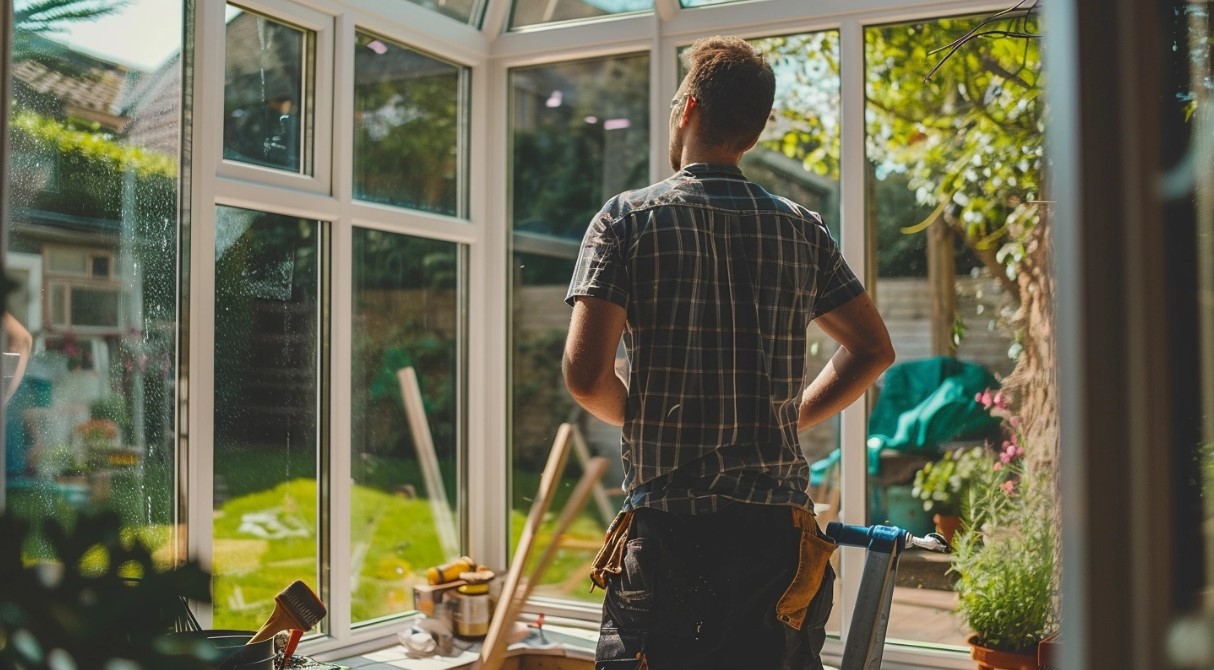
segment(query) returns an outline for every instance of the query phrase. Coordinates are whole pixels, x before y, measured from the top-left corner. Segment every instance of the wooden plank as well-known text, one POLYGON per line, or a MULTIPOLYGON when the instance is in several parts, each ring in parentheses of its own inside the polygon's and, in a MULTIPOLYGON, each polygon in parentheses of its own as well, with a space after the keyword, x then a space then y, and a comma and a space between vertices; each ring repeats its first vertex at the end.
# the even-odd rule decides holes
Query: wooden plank
POLYGON ((457 528, 454 516, 450 508, 426 415, 417 377, 413 367, 404 367, 397 371, 405 412, 420 464, 429 502, 439 539, 445 556, 450 559, 460 556, 460 549, 457 528))
MULTIPOLYGON (((504 587, 493 617, 502 617, 500 628, 505 631, 512 627, 533 589, 549 566, 559 550, 561 537, 565 533, 584 507, 594 488, 607 468, 608 460, 602 457, 595 457, 588 462, 583 474, 563 509, 554 529, 553 538, 529 574, 528 578, 508 592, 504 587)), ((485 669, 495 669, 494 661, 504 656, 507 646, 504 633, 492 641, 487 637, 481 651, 485 669)))
POLYGON ((511 607, 536 535, 555 494, 560 475, 563 471, 572 441, 573 424, 563 423, 559 428, 540 480, 539 487, 523 529, 486 636, 477 665, 483 670, 501 670, 504 655, 499 650, 505 647, 506 632, 513 622, 507 620, 507 610, 511 607))
MULTIPOLYGON (((601 477, 595 484, 593 491, 595 502, 605 526, 610 523, 616 514, 616 510, 611 502, 609 497, 601 482, 601 477)), ((575 453, 583 470, 587 470, 592 457, 582 432, 575 424, 573 432, 573 445, 575 453)))
POLYGON ((585 506, 587 500, 598 485, 609 464, 605 457, 593 457, 585 465, 583 474, 563 509, 554 529, 552 541, 548 545, 515 598, 515 604, 509 612, 511 621, 517 617, 520 610, 562 546, 562 537, 585 506))

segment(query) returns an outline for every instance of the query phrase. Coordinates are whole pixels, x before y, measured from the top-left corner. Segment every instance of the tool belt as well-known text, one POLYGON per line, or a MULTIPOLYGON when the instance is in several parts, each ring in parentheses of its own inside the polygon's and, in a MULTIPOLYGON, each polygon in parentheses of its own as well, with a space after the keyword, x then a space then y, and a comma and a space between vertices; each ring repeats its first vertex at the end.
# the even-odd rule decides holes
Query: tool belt
POLYGON ((793 629, 800 630, 806 616, 810 604, 820 587, 831 556, 837 548, 837 544, 830 539, 821 535, 814 513, 795 507, 791 508, 793 525, 801 530, 798 565, 791 583, 776 604, 776 614, 778 619, 793 629))
POLYGON ((603 544, 593 562, 590 576, 592 582, 591 593, 595 586, 603 590, 607 590, 607 580, 612 576, 620 575, 623 570, 623 562, 627 538, 632 523, 634 511, 622 511, 613 519, 606 532, 603 544))
MULTIPOLYGON (((801 508, 791 507, 792 524, 800 530, 799 555, 796 571, 790 584, 776 604, 776 615, 779 620, 794 629, 800 630, 811 602, 819 590, 829 561, 837 547, 835 542, 821 534, 814 514, 801 508)), ((605 534, 604 542, 593 562, 591 570, 592 592, 595 587, 606 590, 608 580, 622 573, 625 550, 634 512, 630 510, 620 512, 612 521, 605 534)))

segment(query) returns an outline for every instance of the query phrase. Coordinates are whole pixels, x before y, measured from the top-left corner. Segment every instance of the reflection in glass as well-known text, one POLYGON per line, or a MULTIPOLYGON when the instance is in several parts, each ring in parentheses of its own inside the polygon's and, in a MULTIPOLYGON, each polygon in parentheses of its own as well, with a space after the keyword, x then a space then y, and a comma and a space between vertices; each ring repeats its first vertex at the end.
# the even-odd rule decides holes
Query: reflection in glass
POLYGON ((366 33, 358 33, 355 48, 354 188, 356 197, 362 200, 458 216, 463 208, 463 154, 468 104, 465 96, 467 71, 366 33))
MULTIPOLYGON (((576 424, 592 454, 606 456, 613 466, 604 479, 605 494, 619 485, 619 431, 578 410, 564 387, 560 364, 570 311, 563 301, 583 232, 606 199, 621 191, 648 183, 649 131, 648 56, 640 55, 519 69, 511 72, 513 218, 515 255, 512 281, 511 422, 512 468, 511 543, 516 541, 537 489, 539 478, 561 422, 576 424)), ((591 559, 618 498, 603 507, 597 501, 583 510, 559 556, 536 589, 536 594, 567 598, 601 599, 601 594, 588 595, 589 583, 584 565, 591 559)), ((578 458, 570 458, 561 489, 567 492, 581 474, 578 458)), ((533 554, 543 553, 542 541, 533 554)))
POLYGON ((462 23, 479 27, 482 19, 485 7, 487 3, 480 0, 407 0, 410 2, 454 19, 462 23))
POLYGON ((591 19, 621 14, 653 11, 653 0, 593 0, 589 1, 575 0, 514 0, 510 24, 510 28, 521 28, 534 25, 577 20, 591 19))
MULTIPOLYGON (((18 12, 11 52, 5 55, 12 74, 9 192, 5 269, 18 286, 8 297, 4 318, 4 487, 7 509, 36 523, 48 517, 70 523, 76 511, 90 505, 118 512, 124 527, 148 541, 163 565, 173 560, 176 376, 178 205, 178 149, 181 79, 182 2, 159 6, 85 7, 45 23, 18 12), (169 38, 137 45, 95 37, 153 21, 169 38)), ((49 546, 37 536, 23 547, 27 560, 49 559, 49 546)))
POLYGON ((230 7, 226 35, 223 157, 228 160, 300 173, 310 173, 310 137, 313 34, 249 12, 230 7))
POLYGON ((318 495, 320 348, 323 223, 220 206, 216 222, 214 481, 215 522, 213 527, 214 617, 216 628, 256 630, 265 619, 265 608, 279 591, 296 579, 318 586, 318 495))
POLYGON ((456 244, 366 229, 354 229, 354 249, 351 470, 354 487, 351 494, 352 621, 357 623, 413 609, 412 586, 425 581, 424 570, 461 554, 457 507, 462 430, 460 356, 464 312, 459 293, 461 248, 456 244))
POLYGON ((609 197, 624 189, 642 186, 648 181, 649 108, 648 55, 637 55, 512 70, 510 75, 513 170, 513 229, 579 241, 593 215, 609 197))
MULTIPOLYGON (((1030 380, 1052 380, 1052 368, 1018 368, 1022 342, 1050 329, 1039 322, 1008 321, 1029 292, 1037 299, 1020 312, 1050 315, 1047 292, 1028 282, 1052 286, 1047 263, 1037 264, 1028 249, 1044 249, 1037 202, 1042 156, 1041 65, 1037 42, 1011 38, 990 40, 958 51, 925 81, 940 56, 925 53, 949 43, 976 25, 978 19, 944 19, 932 22, 866 28, 867 229, 874 244, 876 282, 871 288, 891 333, 898 360, 883 376, 868 419, 869 523, 891 523, 921 535, 936 529, 933 513, 954 517, 959 511, 943 496, 927 504, 914 495, 914 477, 919 468, 953 450, 1002 442, 1000 422, 973 398, 1017 369, 1030 380), (989 59, 990 67, 974 67, 979 59, 989 59)), ((896 589, 888 638, 964 646, 968 632, 952 612, 956 599, 946 562, 907 556, 923 565, 911 587, 896 589)), ((990 449, 975 467, 989 473, 999 459, 990 449)), ((1035 32, 1034 19, 1015 24, 1018 32, 1035 32)), ((1041 439, 1038 454, 1052 447, 1041 439)))

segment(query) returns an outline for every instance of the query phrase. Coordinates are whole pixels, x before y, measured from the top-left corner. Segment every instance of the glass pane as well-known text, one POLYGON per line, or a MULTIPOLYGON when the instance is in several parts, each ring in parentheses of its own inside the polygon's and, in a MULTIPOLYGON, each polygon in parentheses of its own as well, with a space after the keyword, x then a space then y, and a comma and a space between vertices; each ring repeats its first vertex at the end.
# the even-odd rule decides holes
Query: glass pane
MULTIPOLYGON (((606 199, 620 191, 645 185, 649 180, 649 57, 638 55, 520 69, 511 72, 513 227, 515 251, 512 289, 511 510, 512 545, 516 542, 537 490, 539 478, 561 422, 576 424, 593 455, 606 456, 611 463, 601 495, 588 504, 568 533, 563 548, 535 590, 538 595, 599 601, 602 591, 590 594, 585 564, 592 559, 607 524, 621 500, 613 497, 622 479, 619 448, 620 430, 602 423, 579 410, 565 390, 560 364, 570 313, 563 301, 584 229, 606 199)), ((556 512, 581 473, 578 458, 571 457, 553 508, 556 512)), ((540 541, 531 553, 536 557, 546 549, 540 541)))
POLYGON ((653 11, 653 0, 515 0, 512 12, 510 28, 521 28, 534 25, 577 20, 591 19, 620 14, 653 11))
POLYGON ((215 518, 213 532, 214 625, 223 629, 257 630, 277 593, 298 578, 318 587, 318 492, 320 355, 322 238, 324 223, 220 206, 216 222, 214 481, 215 518))
POLYGON ((426 582, 425 570, 461 554, 457 504, 460 481, 457 476, 462 444, 462 385, 459 366, 464 310, 460 296, 462 248, 456 244, 372 230, 354 229, 354 258, 351 470, 354 487, 351 500, 352 620, 357 623, 413 609, 412 586, 426 582))
MULTIPOLYGON (((866 30, 868 231, 875 244, 876 283, 871 287, 891 334, 898 360, 882 378, 868 421, 869 471, 869 522, 896 524, 920 535, 935 530, 933 516, 956 517, 971 473, 995 469, 1003 439, 1015 439, 976 398, 1015 370, 1028 375, 1030 358, 1021 356, 1023 338, 1040 336, 1027 322, 1012 322, 1029 281, 1049 280, 1042 267, 1023 262, 1033 241, 1042 156, 1041 64, 1036 40, 1005 38, 976 42, 956 52, 925 82, 924 77, 944 56, 927 54, 952 42, 978 24, 978 19, 944 19, 932 22, 873 27, 866 30), (916 475, 930 461, 938 474, 956 465, 956 477, 927 479, 931 469, 922 472, 919 492, 937 497, 927 501, 916 495, 916 475)), ((901 561, 888 638, 961 646, 970 631, 953 612, 957 601, 948 556, 909 551, 901 561)), ((1035 19, 1015 25, 1016 32, 1036 32, 1035 19)))
POLYGON ((223 157, 228 160, 300 173, 311 173, 311 119, 312 53, 314 34, 229 5, 226 32, 223 157))
MULTIPOLYGON (((20 288, 9 297, 5 319, 6 348, 5 365, 4 486, 9 510, 37 522, 50 517, 69 523, 77 510, 91 505, 117 511, 125 528, 150 542, 163 565, 173 560, 176 378, 179 135, 183 3, 77 3, 74 11, 43 12, 46 23, 23 11, 42 2, 16 1, 13 52, 5 54, 13 83, 6 266, 20 288), (90 256, 110 259, 105 277, 89 280, 90 256), (135 33, 140 39, 113 39, 135 33)), ((50 546, 37 536, 24 545, 27 560, 51 559, 50 546)))
POLYGON ((462 215, 464 208, 463 185, 467 100, 464 94, 467 71, 366 33, 358 33, 355 49, 355 81, 354 183, 355 197, 368 201, 452 215, 462 215))
POLYGON ((481 22, 486 3, 479 0, 408 0, 414 4, 421 6, 466 24, 470 24, 479 27, 481 22))
POLYGON ((86 287, 74 287, 71 296, 71 323, 76 326, 116 327, 120 324, 119 307, 119 294, 117 290, 94 289, 86 287))
POLYGON ((86 274, 87 252, 82 249, 49 249, 46 251, 47 267, 48 271, 59 274, 71 274, 82 275, 86 274))
MULTIPOLYGON (((776 75, 776 92, 772 117, 755 148, 744 154, 740 166, 747 177, 772 192, 791 199, 821 214, 837 241, 840 233, 839 200, 839 98, 840 94, 838 36, 836 30, 814 33, 759 39, 750 41, 766 55, 776 75)), ((841 491, 838 480, 839 420, 837 416, 800 433, 802 449, 812 468, 811 495, 819 515, 819 522, 824 525, 838 516, 841 491)), ((838 345, 812 323, 808 331, 806 374, 811 379, 828 364, 838 345)), ((827 630, 833 632, 841 631, 836 608, 827 630)))

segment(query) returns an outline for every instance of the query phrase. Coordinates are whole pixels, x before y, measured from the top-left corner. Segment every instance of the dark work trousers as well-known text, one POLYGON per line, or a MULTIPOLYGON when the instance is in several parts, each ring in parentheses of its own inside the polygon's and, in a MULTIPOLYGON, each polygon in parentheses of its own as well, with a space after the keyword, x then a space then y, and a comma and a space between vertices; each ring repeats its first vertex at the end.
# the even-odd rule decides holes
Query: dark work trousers
POLYGON ((775 605, 792 580, 797 565, 800 531, 793 527, 788 507, 735 503, 715 513, 681 517, 646 508, 636 510, 626 545, 622 573, 608 581, 596 658, 596 670, 793 670, 821 670, 820 654, 825 638, 824 627, 833 604, 834 572, 829 566, 800 631, 776 620, 775 605))

